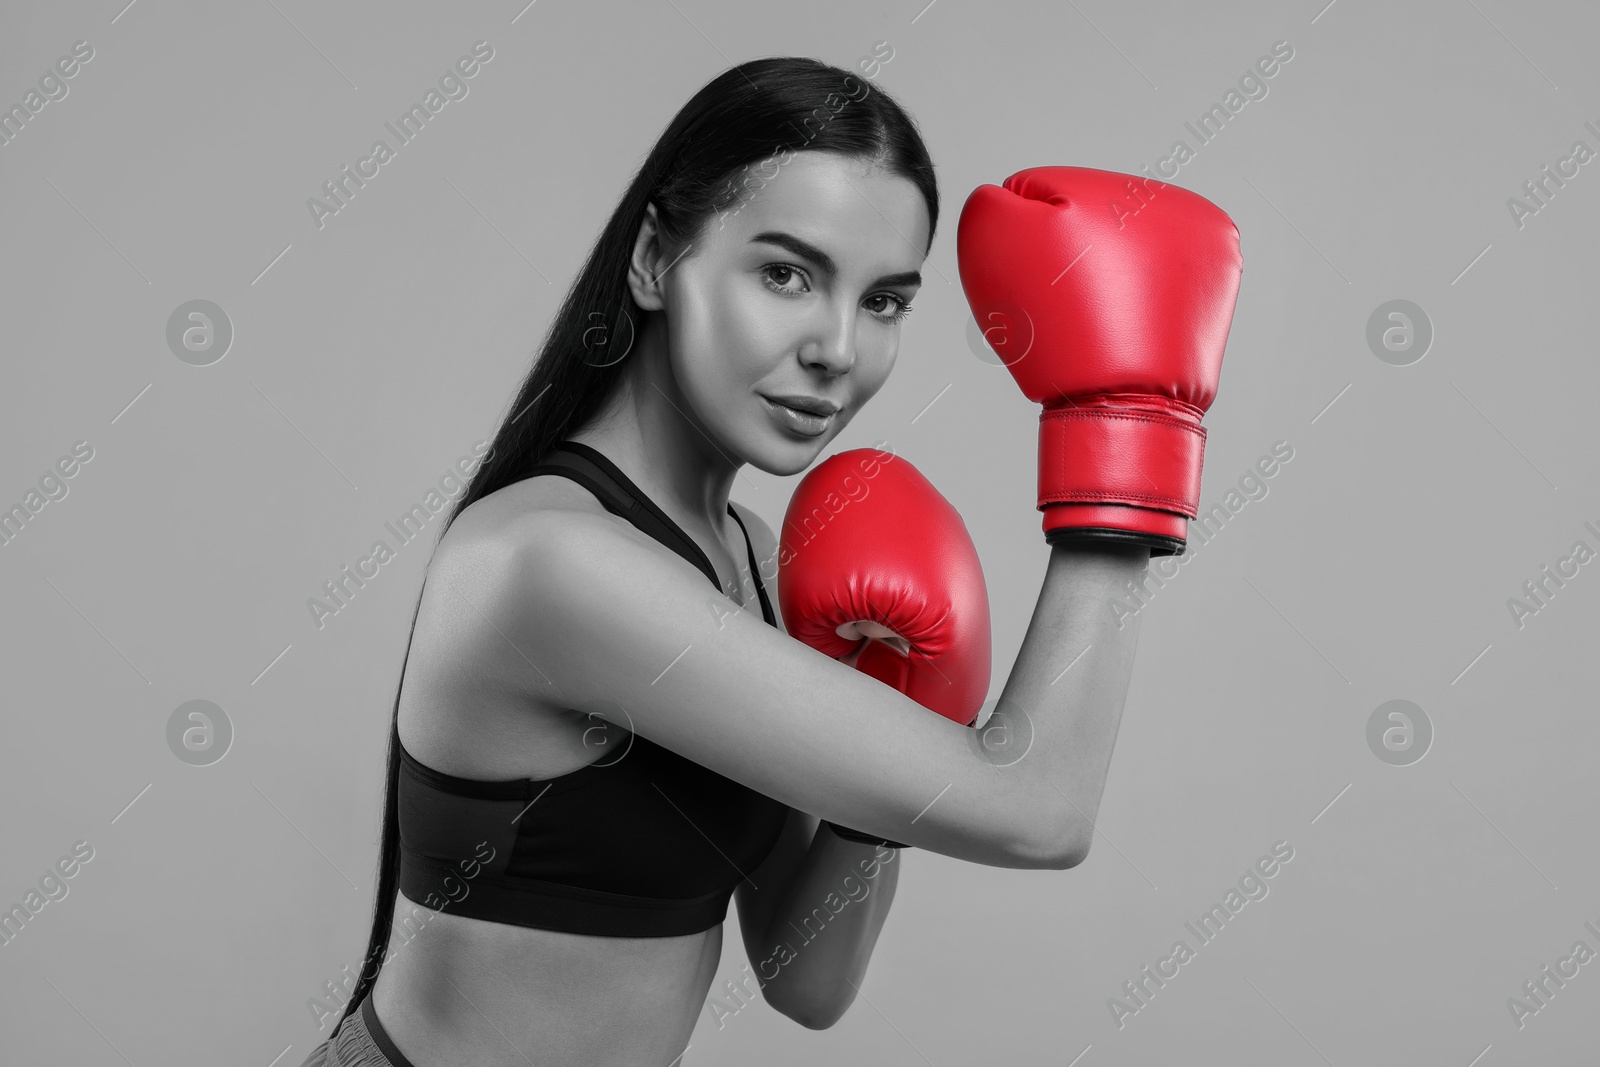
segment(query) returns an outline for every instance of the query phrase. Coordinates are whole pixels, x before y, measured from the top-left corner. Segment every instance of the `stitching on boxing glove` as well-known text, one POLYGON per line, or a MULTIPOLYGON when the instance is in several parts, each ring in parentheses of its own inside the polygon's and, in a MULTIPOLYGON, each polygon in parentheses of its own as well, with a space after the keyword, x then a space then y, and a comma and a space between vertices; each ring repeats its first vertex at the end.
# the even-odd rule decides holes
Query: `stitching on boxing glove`
POLYGON ((1176 416, 1164 415, 1152 412, 1120 412, 1101 409, 1047 408, 1041 413, 1041 421, 1073 419, 1106 420, 1129 420, 1174 427, 1205 438, 1205 427, 1176 416))

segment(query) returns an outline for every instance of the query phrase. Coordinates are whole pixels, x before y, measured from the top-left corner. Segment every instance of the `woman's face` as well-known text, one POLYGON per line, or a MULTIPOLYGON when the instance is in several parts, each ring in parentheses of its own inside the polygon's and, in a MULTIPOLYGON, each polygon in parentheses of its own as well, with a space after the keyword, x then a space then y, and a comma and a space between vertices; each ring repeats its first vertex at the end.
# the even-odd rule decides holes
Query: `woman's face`
POLYGON ((883 385, 895 362, 902 319, 921 283, 919 271, 929 240, 929 218, 923 197, 912 182, 859 160, 828 152, 806 151, 741 172, 735 179, 755 188, 721 215, 709 219, 691 251, 667 269, 662 286, 670 363, 677 382, 702 429, 729 454, 772 474, 793 474, 805 469, 883 385), (796 404, 817 403, 832 412, 823 416, 797 414, 780 401, 785 398, 796 404))

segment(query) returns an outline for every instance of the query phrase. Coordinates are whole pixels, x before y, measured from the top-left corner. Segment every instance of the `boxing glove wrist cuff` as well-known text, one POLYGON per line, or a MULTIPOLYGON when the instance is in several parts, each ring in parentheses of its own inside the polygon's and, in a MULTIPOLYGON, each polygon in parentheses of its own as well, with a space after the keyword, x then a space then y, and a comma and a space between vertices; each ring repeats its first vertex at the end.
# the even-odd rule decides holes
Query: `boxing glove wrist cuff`
POLYGON ((1170 398, 1133 394, 1104 394, 1067 398, 1049 404, 1040 416, 1038 505, 1042 509, 1051 504, 1115 504, 1171 512, 1190 518, 1196 516, 1205 439, 1200 409, 1170 398))
POLYGON ((828 827, 832 832, 843 839, 855 842, 901 849, 911 847, 904 844, 870 835, 826 820, 822 820, 824 826, 828 827))
POLYGON ((1098 394, 1067 398, 1047 404, 1040 421, 1038 508, 1045 513, 1043 525, 1049 544, 1110 539, 1148 545, 1156 555, 1182 553, 1187 533, 1186 520, 1196 516, 1205 439, 1201 409, 1171 398, 1141 394, 1098 394))

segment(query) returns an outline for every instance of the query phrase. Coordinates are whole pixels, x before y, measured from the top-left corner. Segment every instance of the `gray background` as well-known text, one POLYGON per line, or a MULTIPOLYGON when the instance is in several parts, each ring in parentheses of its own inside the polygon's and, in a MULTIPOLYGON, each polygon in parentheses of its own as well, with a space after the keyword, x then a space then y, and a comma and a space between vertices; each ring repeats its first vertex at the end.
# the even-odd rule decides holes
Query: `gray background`
MULTIPOLYGON (((1138 662, 1090 860, 1071 872, 996 871, 913 850, 859 1001, 832 1031, 807 1032, 758 1003, 718 1026, 704 1012, 684 1064, 973 1063, 1576 1064, 1597 1033, 1600 963, 1591 963, 1519 1030, 1505 1002, 1600 923, 1594 697, 1600 564, 1590 563, 1519 630, 1506 602, 1600 523, 1593 316, 1600 163, 1589 164, 1519 229, 1505 202, 1600 123, 1595 8, 1574 2, 1002 3, 561 2, 391 5, 112 3, 6 6, 0 28, 0 101, 10 107, 80 38, 96 55, 0 154, 0 290, 6 353, 0 411, 0 503, 9 506, 80 439, 95 455, 0 557, 6 733, 0 749, 0 904, 10 907, 79 839, 96 854, 0 955, 0 1027, 7 1063, 296 1065, 321 1037, 305 1002, 364 951, 372 901, 384 744, 407 626, 435 533, 409 546, 319 631, 304 604, 497 425, 561 294, 638 161, 675 110, 723 66, 764 54, 803 54, 851 67, 882 39, 895 53, 877 80, 917 115, 939 168, 945 208, 894 376, 831 450, 889 439, 961 509, 981 553, 993 603, 997 696, 1022 638, 1048 558, 1034 505, 1036 413, 1002 369, 973 355, 954 257, 954 224, 967 191, 1027 166, 1070 163, 1131 172, 1158 159, 1280 39, 1295 56, 1173 180, 1220 204, 1240 225, 1246 270, 1210 428, 1202 503, 1209 508, 1280 439, 1295 455, 1146 608, 1138 662), (304 204, 480 38, 496 52, 457 100, 319 232, 304 204), (1119 1030, 1106 1001, 1157 959, 1278 840, 1296 851, 1257 900, 1119 1030), (232 350, 209 367, 186 365, 166 345, 168 315, 191 299, 214 300, 234 323, 232 350), (1367 318, 1392 298, 1418 303, 1436 331, 1425 359, 1393 367, 1368 349, 1367 318), (236 731, 225 759, 196 768, 168 749, 167 720, 189 699, 215 701, 236 731), (1389 699, 1414 700, 1435 731, 1426 759, 1393 767, 1368 749, 1367 719, 1389 699)), ((746 469, 734 494, 777 526, 794 482, 746 469)), ((718 987, 745 963, 731 912, 718 987)))

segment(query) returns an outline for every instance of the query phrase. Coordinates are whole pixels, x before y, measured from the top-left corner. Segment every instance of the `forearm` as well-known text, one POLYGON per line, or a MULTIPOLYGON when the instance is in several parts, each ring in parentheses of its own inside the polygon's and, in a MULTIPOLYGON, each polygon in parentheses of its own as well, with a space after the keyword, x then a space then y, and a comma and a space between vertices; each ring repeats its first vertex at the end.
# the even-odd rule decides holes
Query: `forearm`
POLYGON ((847 841, 820 825, 807 856, 775 914, 764 941, 772 955, 758 968, 766 1001, 809 1029, 824 1029, 838 1020, 853 1001, 893 901, 900 865, 898 850, 847 841))
POLYGON ((1019 838, 1039 840, 1042 853, 1072 866, 1087 852, 1132 674, 1139 630, 1138 615, 1117 617, 1108 606, 1114 598, 1127 596, 1127 582, 1142 579, 1149 560, 1148 548, 1107 545, 1104 549, 1054 546, 1033 618, 995 712, 978 736, 986 756, 1006 773, 1020 776, 1023 794, 1032 797, 1036 806, 1019 807, 1014 815, 1033 824, 1019 830, 1019 838))

